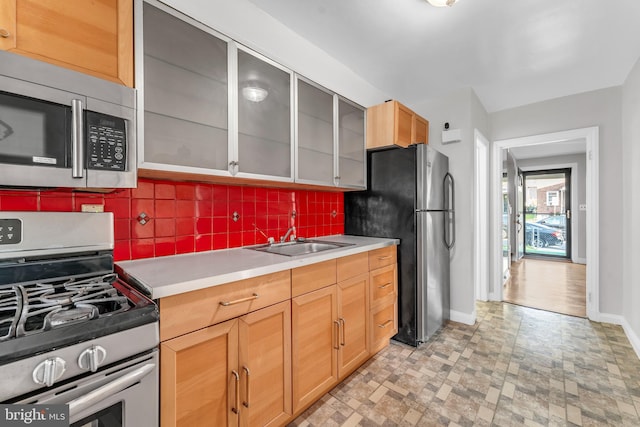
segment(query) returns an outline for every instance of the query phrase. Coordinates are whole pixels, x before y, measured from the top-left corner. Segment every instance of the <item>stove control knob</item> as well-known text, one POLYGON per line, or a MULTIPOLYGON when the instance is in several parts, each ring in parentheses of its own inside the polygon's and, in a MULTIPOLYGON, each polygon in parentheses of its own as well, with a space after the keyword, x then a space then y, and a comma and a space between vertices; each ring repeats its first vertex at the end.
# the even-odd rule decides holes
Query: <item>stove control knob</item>
POLYGON ((61 357, 55 357, 53 358, 49 358, 37 365, 33 372, 32 376, 35 383, 50 386, 54 384, 54 382, 61 378, 66 369, 66 362, 61 357))
POLYGON ((106 350, 102 347, 98 345, 95 345, 91 347, 84 350, 80 355, 78 360, 78 364, 81 369, 88 370, 92 372, 96 372, 99 366, 99 365, 103 363, 106 357, 106 350))

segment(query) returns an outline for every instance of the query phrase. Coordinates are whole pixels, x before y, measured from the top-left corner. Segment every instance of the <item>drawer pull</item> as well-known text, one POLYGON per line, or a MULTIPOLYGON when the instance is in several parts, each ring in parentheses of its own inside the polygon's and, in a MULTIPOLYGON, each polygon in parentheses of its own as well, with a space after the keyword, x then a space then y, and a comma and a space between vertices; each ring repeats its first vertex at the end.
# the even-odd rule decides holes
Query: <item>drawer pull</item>
POLYGON ((333 320, 334 324, 336 327, 336 343, 334 347, 334 349, 339 350, 340 348, 340 322, 337 320, 333 320))
POLYGON ((221 301, 218 303, 222 306, 228 306, 237 304, 248 301, 254 300, 260 297, 257 293, 253 293, 252 296, 247 297, 231 301, 221 301))
POLYGON ((377 287, 380 289, 384 289, 392 285, 392 283, 390 282, 388 282, 385 284, 377 287))
POLYGON ((5 29, 4 28, 0 28, 0 37, 5 38, 9 38, 11 35, 11 33, 5 29))
POLYGON ((390 319, 383 323, 378 325, 379 328, 384 328, 388 326, 389 324, 393 323, 393 319, 390 319))
POLYGON ((233 370, 232 371, 232 375, 235 379, 235 406, 231 408, 232 412, 236 414, 240 413, 239 412, 240 390, 240 377, 237 371, 233 370))
POLYGON ((344 318, 339 318, 339 321, 341 325, 341 339, 340 344, 341 346, 345 346, 346 345, 345 332, 346 322, 344 318))
POLYGON ((384 256, 378 256, 378 260, 384 260, 392 258, 392 256, 388 255, 384 256))

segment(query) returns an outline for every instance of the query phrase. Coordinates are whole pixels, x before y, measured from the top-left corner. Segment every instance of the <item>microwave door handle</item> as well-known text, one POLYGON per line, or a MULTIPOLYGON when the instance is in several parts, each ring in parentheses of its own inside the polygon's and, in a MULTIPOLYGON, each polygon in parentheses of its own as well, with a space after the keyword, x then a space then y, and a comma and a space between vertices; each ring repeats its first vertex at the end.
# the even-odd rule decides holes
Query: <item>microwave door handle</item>
POLYGON ((84 125, 82 100, 74 99, 71 104, 72 114, 71 144, 72 164, 72 178, 83 178, 84 160, 84 125))

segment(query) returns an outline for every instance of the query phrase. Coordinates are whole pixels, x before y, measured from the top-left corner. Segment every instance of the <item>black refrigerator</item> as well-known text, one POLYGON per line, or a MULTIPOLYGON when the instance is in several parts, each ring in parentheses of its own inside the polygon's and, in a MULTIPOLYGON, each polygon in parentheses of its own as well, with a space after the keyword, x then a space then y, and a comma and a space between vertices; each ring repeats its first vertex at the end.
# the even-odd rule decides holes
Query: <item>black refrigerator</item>
POLYGON ((448 158, 426 144, 418 144, 403 148, 397 147, 367 152, 367 191, 345 193, 345 234, 401 239, 398 248, 398 333, 393 339, 414 346, 426 341, 449 319, 450 251, 455 242, 454 179, 448 171, 448 158))

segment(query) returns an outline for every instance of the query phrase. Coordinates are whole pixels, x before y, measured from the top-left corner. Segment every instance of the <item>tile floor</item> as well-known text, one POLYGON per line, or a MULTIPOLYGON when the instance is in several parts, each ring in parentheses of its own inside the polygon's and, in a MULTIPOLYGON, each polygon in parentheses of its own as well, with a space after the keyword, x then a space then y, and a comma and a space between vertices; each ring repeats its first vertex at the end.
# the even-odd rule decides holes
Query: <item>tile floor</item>
POLYGON ((289 425, 294 426, 551 426, 640 426, 640 362, 621 327, 499 302, 477 304, 478 321, 472 326, 450 323, 428 343, 417 349, 393 342, 289 425))

